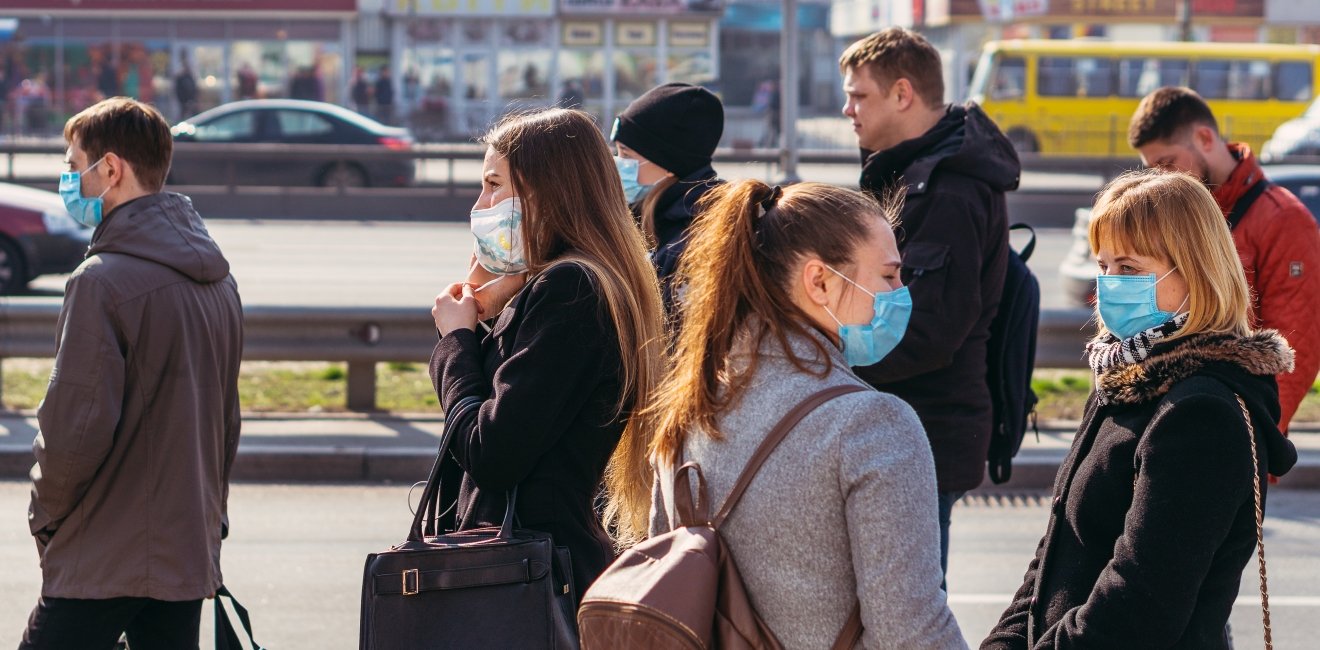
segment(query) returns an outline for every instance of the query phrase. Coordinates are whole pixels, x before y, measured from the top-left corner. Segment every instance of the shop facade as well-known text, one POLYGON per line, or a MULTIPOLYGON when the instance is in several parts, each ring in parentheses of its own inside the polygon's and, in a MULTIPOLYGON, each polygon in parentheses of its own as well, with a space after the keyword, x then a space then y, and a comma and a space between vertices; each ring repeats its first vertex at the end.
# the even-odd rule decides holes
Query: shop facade
POLYGON ((6 0, 0 8, 0 20, 14 25, 8 38, 0 39, 0 87, 5 105, 3 131, 39 134, 55 132, 68 116, 106 96, 125 95, 154 104, 172 120, 236 99, 262 97, 298 97, 343 103, 353 47, 352 39, 356 0, 105 0, 90 8, 75 0, 6 0), (185 107, 175 92, 182 76, 191 76, 197 97, 185 107))
POLYGON ((713 86, 718 76, 718 6, 672 0, 500 0, 394 0, 387 10, 392 20, 391 61, 412 131, 422 140, 465 139, 482 132, 493 120, 508 112, 553 105, 579 106, 597 117, 604 130, 631 101, 655 85, 674 81, 713 86))

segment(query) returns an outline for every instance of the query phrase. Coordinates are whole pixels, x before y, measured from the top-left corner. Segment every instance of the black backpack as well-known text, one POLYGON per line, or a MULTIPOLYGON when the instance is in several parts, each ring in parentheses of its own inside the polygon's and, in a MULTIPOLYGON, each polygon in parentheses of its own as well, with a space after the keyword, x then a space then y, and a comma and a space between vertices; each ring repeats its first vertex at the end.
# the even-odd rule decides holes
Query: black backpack
POLYGON ((1010 226, 1009 230, 1026 229, 1032 236, 1020 253, 1010 248, 1004 288, 998 312, 991 323, 988 344, 988 381, 993 407, 993 427, 988 455, 989 475, 996 485, 1010 480, 1012 459, 1020 449, 1030 418, 1034 430, 1034 412, 1038 399, 1031 387, 1040 315, 1040 285, 1026 263, 1035 249, 1036 237, 1033 229, 1027 224, 1018 223, 1010 226))

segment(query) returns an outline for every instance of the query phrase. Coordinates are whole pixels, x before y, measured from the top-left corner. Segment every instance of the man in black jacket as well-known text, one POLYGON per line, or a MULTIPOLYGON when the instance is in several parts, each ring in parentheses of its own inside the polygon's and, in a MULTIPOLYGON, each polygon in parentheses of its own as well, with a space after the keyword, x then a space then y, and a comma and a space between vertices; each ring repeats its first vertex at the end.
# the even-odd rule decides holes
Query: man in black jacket
POLYGON ((920 35, 902 28, 888 28, 851 45, 840 58, 846 102, 843 112, 851 120, 865 159, 859 185, 882 199, 900 191, 906 194, 899 225, 902 278, 912 294, 914 309, 908 329, 897 349, 878 364, 853 369, 877 389, 897 395, 914 406, 930 438, 937 471, 942 560, 947 571, 949 517, 955 501, 982 481, 991 432, 992 408, 987 378, 987 341, 1003 288, 1009 252, 1005 193, 1018 187, 1020 164, 1010 142, 976 104, 945 105, 940 54, 920 35))

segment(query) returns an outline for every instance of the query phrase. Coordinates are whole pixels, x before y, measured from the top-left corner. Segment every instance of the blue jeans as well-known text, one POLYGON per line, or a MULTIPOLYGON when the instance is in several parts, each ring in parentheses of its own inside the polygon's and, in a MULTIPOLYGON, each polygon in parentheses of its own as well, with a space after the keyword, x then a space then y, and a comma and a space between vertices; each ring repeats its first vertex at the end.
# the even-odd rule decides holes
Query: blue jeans
MULTIPOLYGON (((938 492, 938 511, 940 530, 940 551, 942 572, 947 576, 950 537, 951 515, 955 503, 965 495, 966 491, 956 492, 938 492)), ((947 591, 946 582, 942 582, 942 587, 947 591)))

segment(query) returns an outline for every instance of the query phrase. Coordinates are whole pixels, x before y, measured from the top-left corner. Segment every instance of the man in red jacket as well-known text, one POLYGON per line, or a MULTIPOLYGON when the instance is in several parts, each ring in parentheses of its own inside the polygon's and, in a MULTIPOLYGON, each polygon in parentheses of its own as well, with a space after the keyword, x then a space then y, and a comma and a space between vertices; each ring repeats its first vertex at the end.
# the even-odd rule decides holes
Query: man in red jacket
POLYGON ((1190 88, 1163 87, 1146 96, 1131 119, 1128 135, 1129 144, 1139 152, 1145 166, 1177 170, 1197 176, 1208 186, 1228 221, 1252 291, 1257 326, 1279 330, 1296 352, 1295 370, 1278 376, 1281 411, 1280 429, 1284 430, 1320 371, 1320 319, 1315 317, 1320 304, 1320 228, 1306 207, 1287 189, 1269 183, 1247 144, 1226 141, 1221 137, 1216 120, 1206 102, 1190 88))

